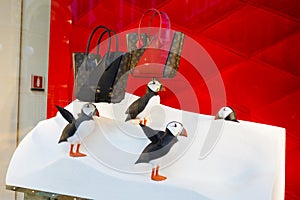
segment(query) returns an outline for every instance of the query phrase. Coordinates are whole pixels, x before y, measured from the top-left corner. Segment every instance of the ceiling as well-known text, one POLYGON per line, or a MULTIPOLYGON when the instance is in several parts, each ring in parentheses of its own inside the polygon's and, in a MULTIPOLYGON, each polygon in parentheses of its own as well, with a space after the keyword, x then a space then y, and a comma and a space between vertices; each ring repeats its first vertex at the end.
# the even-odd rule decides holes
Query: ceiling
MULTIPOLYGON (((72 17, 72 50, 84 49, 87 38, 92 28, 98 25, 105 25, 119 33, 136 27, 143 13, 149 8, 155 8, 167 13, 171 22, 172 29, 183 32, 202 46, 214 61, 222 78, 226 94, 226 103, 235 109, 239 119, 285 127, 287 131, 287 158, 286 187, 286 199, 300 199, 300 175, 296 175, 299 170, 300 135, 297 125, 300 121, 300 108, 299 104, 300 94, 300 36, 300 0, 169 0, 150 0, 146 1, 130 0, 72 0, 69 6, 72 17), (86 40, 77 40, 83 36, 86 40)), ((208 78, 194 75, 193 66, 183 59, 179 69, 180 73, 187 77, 195 91, 199 104, 200 113, 207 114, 213 114, 211 108, 214 102, 211 98, 211 92, 207 84, 213 84, 215 80, 214 75, 208 78)), ((178 108, 178 102, 172 105, 172 98, 165 98, 164 103, 178 108)), ((193 105, 186 110, 195 111, 193 105)), ((182 90, 177 92, 189 95, 182 90)))

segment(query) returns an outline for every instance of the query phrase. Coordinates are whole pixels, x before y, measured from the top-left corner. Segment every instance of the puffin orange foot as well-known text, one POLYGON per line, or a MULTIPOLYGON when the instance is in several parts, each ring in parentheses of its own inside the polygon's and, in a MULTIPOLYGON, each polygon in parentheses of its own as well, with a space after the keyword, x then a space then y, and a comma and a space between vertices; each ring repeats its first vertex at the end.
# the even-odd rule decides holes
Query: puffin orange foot
POLYGON ((167 179, 167 177, 159 175, 154 175, 156 176, 152 176, 151 179, 155 181, 162 181, 167 179))
POLYGON ((145 119, 139 121, 139 124, 144 125, 146 126, 147 122, 147 119, 143 118, 145 119))
POLYGON ((72 143, 71 148, 69 155, 72 157, 83 157, 87 155, 83 153, 82 154, 79 150, 80 148, 80 144, 77 145, 76 152, 73 152, 74 143, 73 145, 72 143))
POLYGON ((75 152, 77 153, 70 153, 70 156, 73 157, 83 157, 88 156, 86 154, 79 152, 75 152))
POLYGON ((162 181, 167 179, 167 177, 159 175, 159 168, 161 167, 157 166, 156 168, 152 168, 151 179, 155 181, 162 181))

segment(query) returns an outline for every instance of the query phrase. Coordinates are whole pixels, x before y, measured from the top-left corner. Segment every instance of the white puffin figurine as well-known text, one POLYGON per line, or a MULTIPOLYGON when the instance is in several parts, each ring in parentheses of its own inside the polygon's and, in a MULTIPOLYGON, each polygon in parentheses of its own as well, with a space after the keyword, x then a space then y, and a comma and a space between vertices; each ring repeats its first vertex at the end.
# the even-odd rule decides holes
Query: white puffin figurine
POLYGON ((69 155, 72 157, 82 157, 87 155, 85 154, 80 152, 80 142, 94 130, 95 126, 94 116, 98 116, 99 118, 99 113, 95 105, 91 103, 86 103, 88 104, 84 104, 79 115, 77 119, 75 119, 73 115, 67 110, 61 107, 57 106, 56 106, 59 111, 61 114, 69 123, 63 130, 60 138, 58 142, 59 143, 64 142, 68 142, 72 145, 70 145, 70 150, 69 155), (72 150, 77 143, 76 151, 72 150))
POLYGON ((238 122, 238 120, 237 120, 235 111, 230 107, 228 106, 224 107, 222 107, 218 112, 215 117, 215 119, 222 119, 230 121, 238 122))
POLYGON ((136 119, 140 119, 140 123, 144 123, 146 126, 147 121, 147 117, 148 117, 152 107, 155 105, 159 105, 160 103, 160 97, 158 93, 161 91, 165 91, 165 89, 162 84, 158 81, 154 79, 152 79, 147 85, 147 89, 146 94, 145 94, 130 105, 126 111, 125 114, 127 114, 127 119, 126 117, 125 122, 129 120, 136 119))
POLYGON ((167 124, 165 131, 158 130, 154 130, 151 128, 142 124, 140 124, 144 133, 151 142, 151 143, 146 146, 141 154, 135 163, 135 164, 142 163, 149 163, 153 166, 152 167, 151 179, 155 181, 161 181, 167 179, 167 177, 159 175, 159 170, 160 166, 159 164, 162 157, 166 155, 171 149, 174 145, 174 144, 178 142, 177 136, 182 136, 187 137, 187 133, 185 129, 181 123, 176 121, 172 121, 167 124))

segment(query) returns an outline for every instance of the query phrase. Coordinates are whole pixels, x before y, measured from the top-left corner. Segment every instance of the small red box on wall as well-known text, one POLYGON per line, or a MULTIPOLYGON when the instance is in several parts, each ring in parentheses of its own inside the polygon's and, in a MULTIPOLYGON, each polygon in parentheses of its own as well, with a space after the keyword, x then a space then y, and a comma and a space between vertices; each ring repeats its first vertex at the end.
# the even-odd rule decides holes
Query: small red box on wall
POLYGON ((44 77, 42 76, 35 75, 31 75, 31 90, 44 91, 44 77))

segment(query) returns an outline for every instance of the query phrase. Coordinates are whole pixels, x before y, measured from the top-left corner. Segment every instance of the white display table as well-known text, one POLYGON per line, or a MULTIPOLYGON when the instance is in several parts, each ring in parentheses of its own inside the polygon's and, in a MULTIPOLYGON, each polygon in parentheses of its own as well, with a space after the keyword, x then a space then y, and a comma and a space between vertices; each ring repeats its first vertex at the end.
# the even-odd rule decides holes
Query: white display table
MULTIPOLYGON (((164 200, 168 199, 177 200, 185 199, 196 200, 218 199, 223 200, 284 199, 285 169, 285 129, 272 126, 243 121, 239 123, 220 120, 213 120, 213 117, 179 110, 160 105, 153 108, 149 125, 156 129, 164 129, 167 122, 175 120, 182 122, 188 133, 188 138, 180 138, 178 143, 162 161, 162 166, 160 173, 168 177, 166 181, 158 182, 150 180, 151 165, 145 164, 134 164, 142 150, 149 142, 139 126, 130 122, 124 123, 125 111, 129 103, 137 97, 127 94, 125 99, 119 104, 110 104, 100 103, 96 104, 101 117, 96 120, 97 126, 95 131, 82 141, 82 151, 89 156, 78 158, 73 158, 68 156, 69 143, 58 143, 61 132, 67 123, 60 114, 50 119, 42 121, 24 138, 16 150, 11 160, 8 170, 6 180, 7 187, 14 190, 21 189, 33 192, 37 191, 54 196, 65 195, 74 198, 121 200, 164 200), (216 126, 223 127, 219 130, 218 137, 213 136, 214 144, 209 146, 213 147, 208 155, 200 160, 200 152, 205 145, 207 136, 216 126)), ((82 102, 75 101, 65 108, 74 114, 79 113, 82 102)))

